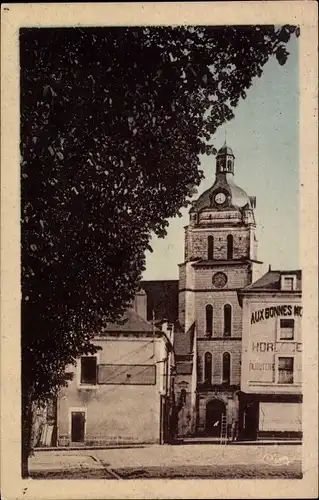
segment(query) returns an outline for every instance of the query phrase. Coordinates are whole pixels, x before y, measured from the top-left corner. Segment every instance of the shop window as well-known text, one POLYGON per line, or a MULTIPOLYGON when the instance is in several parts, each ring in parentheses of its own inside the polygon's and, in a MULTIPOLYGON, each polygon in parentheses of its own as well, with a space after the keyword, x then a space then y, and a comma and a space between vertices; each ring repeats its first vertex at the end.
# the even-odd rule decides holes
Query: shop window
POLYGON ((233 259, 233 237, 232 235, 228 235, 227 238, 227 259, 229 260, 233 259))
POLYGON ((279 357, 278 360, 278 383, 281 384, 292 384, 293 382, 294 361, 294 357, 279 357))
POLYGON ((81 357, 81 373, 80 380, 81 384, 92 385, 96 385, 97 383, 97 358, 94 356, 85 356, 81 357))
POLYGON ((206 352, 204 358, 204 381, 208 383, 211 383, 212 379, 212 355, 210 352, 206 352))
POLYGON ((212 305, 207 305, 206 308, 206 334, 211 335, 212 335, 213 327, 213 309, 212 305))
POLYGON ((294 319, 280 319, 280 340, 293 340, 294 338, 294 319))
POLYGON ((230 374, 231 358, 229 353, 228 352, 224 352, 226 353, 223 353, 222 364, 222 382, 228 384, 230 383, 230 374))
POLYGON ((207 240, 208 248, 208 260, 213 260, 214 256, 214 240, 213 236, 208 236, 207 240))
POLYGON ((228 304, 227 303, 224 307, 224 336, 231 336, 232 322, 232 309, 230 305, 228 304))

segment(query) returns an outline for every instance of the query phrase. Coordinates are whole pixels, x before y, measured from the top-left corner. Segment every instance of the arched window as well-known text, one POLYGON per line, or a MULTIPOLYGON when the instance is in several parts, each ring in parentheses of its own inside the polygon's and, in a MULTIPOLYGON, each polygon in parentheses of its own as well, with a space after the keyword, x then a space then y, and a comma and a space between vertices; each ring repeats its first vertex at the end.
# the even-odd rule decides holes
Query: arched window
POLYGON ((222 362, 222 382, 228 384, 230 383, 230 364, 231 358, 229 353, 228 352, 224 352, 226 353, 223 353, 222 362))
POLYGON ((206 333, 211 335, 213 331, 213 309, 212 305, 207 305, 206 308, 206 333))
POLYGON ((214 240, 213 236, 208 236, 207 240, 208 244, 208 260, 213 260, 214 256, 214 240))
POLYGON ((228 172, 231 172, 232 170, 232 160, 230 159, 228 159, 227 164, 227 168, 228 172))
POLYGON ((231 336, 232 330, 232 309, 230 305, 228 304, 227 303, 224 307, 224 336, 231 336))
POLYGON ((212 355, 210 352, 206 352, 204 358, 204 381, 210 383, 211 383, 212 379, 212 355))
POLYGON ((227 238, 227 259, 233 259, 233 237, 232 235, 228 235, 227 238))

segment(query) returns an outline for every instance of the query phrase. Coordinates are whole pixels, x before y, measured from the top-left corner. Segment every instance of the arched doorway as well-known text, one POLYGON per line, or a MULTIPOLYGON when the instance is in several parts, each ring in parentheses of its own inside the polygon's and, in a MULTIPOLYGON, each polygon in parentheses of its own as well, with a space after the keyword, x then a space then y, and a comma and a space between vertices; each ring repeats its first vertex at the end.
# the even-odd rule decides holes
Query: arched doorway
POLYGON ((220 437, 221 431, 221 424, 222 416, 226 414, 226 404, 222 401, 217 399, 213 399, 207 403, 206 408, 206 425, 205 429, 207 435, 215 437, 220 437))

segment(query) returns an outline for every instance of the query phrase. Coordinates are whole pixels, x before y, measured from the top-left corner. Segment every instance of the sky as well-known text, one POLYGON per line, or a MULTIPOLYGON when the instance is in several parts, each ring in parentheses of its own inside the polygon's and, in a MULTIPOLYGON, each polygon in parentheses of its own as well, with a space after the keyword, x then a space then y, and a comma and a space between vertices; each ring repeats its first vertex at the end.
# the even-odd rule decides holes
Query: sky
MULTIPOLYGON (((256 234, 259 242, 258 259, 263 261, 265 271, 270 264, 273 269, 299 269, 299 240, 298 235, 299 215, 299 84, 298 39, 294 37, 288 43, 287 48, 290 54, 285 65, 281 67, 276 59, 272 58, 266 63, 262 76, 254 80, 245 100, 241 100, 235 110, 235 118, 218 129, 211 141, 218 150, 223 144, 227 132, 227 143, 233 150, 235 157, 235 182, 246 191, 249 196, 256 196, 257 200, 255 215, 257 226, 256 234)), ((146 252, 146 270, 143 275, 143 279, 150 280, 178 279, 178 264, 184 261, 184 228, 189 223, 188 209, 184 209, 182 218, 177 217, 169 220, 170 224, 165 239, 153 237, 150 243, 154 253, 146 252)), ((198 189, 195 199, 213 184, 215 177, 215 156, 203 156, 200 161, 205 177, 198 189)))

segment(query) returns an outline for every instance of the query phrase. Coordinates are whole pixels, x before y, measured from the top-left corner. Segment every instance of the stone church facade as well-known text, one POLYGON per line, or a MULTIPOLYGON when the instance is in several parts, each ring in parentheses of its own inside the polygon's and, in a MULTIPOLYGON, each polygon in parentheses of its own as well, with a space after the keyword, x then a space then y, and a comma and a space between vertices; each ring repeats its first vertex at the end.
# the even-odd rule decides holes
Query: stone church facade
POLYGON ((183 409, 183 416, 179 418, 177 434, 181 437, 187 435, 206 435, 220 437, 223 415, 228 434, 236 434, 239 418, 239 402, 241 371, 242 335, 242 310, 238 298, 238 291, 250 284, 256 279, 260 265, 257 255, 256 223, 254 213, 256 198, 250 196, 234 182, 235 157, 231 148, 225 144, 216 155, 216 175, 211 187, 194 202, 189 213, 189 224, 185 229, 185 244, 184 261, 179 267, 179 298, 178 302, 179 330, 175 332, 175 352, 176 366, 175 389, 176 397, 183 409))

